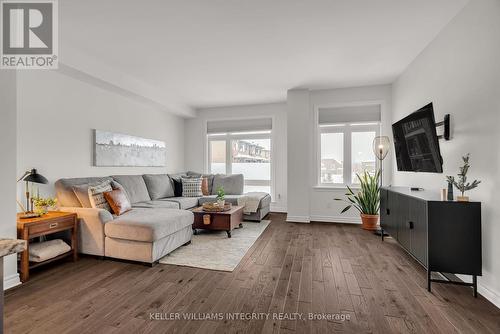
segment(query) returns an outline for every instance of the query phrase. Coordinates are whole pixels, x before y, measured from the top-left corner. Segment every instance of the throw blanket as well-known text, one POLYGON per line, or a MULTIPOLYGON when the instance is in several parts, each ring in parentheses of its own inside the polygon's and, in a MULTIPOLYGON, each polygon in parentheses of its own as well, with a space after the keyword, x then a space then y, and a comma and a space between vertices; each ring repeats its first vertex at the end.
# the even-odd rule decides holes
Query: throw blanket
POLYGON ((34 243, 30 244, 29 251, 29 261, 36 262, 41 262, 52 258, 67 252, 71 250, 71 247, 62 240, 60 239, 57 239, 38 243, 34 243))
POLYGON ((240 206, 244 206, 243 210, 245 214, 249 214, 257 212, 261 199, 267 194, 260 192, 250 192, 241 197, 238 198, 238 205, 240 206))

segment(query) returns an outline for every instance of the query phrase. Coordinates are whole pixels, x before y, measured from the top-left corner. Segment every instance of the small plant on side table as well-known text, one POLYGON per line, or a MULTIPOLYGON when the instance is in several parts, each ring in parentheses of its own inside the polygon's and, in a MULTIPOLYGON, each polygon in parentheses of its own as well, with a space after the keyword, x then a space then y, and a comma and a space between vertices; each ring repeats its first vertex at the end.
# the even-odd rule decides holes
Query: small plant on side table
POLYGON ((475 180, 471 183, 467 181, 467 174, 470 167, 469 161, 470 157, 469 153, 462 157, 464 164, 460 169, 459 167, 458 181, 452 176, 446 176, 448 182, 453 184, 461 193, 461 196, 457 196, 457 201, 469 201, 468 196, 464 196, 464 193, 477 187, 482 181, 475 180))
POLYGON ((45 214, 50 210, 48 209, 52 209, 56 206, 57 202, 57 199, 48 197, 49 198, 45 198, 38 197, 34 198, 33 197, 33 202, 35 209, 35 213, 40 215, 41 216, 45 214))
POLYGON ((348 211, 352 206, 360 212, 362 223, 362 228, 366 230, 376 230, 379 217, 380 197, 380 187, 379 183, 380 175, 380 171, 378 171, 373 175, 372 175, 365 171, 363 175, 356 174, 357 177, 360 183, 360 190, 357 194, 347 185, 347 193, 344 195, 348 198, 346 199, 337 198, 334 200, 347 202, 349 205, 344 208, 341 213, 348 211))
POLYGON ((223 187, 221 186, 217 188, 217 193, 216 200, 217 198, 217 203, 219 206, 220 207, 224 207, 225 203, 225 192, 223 187))

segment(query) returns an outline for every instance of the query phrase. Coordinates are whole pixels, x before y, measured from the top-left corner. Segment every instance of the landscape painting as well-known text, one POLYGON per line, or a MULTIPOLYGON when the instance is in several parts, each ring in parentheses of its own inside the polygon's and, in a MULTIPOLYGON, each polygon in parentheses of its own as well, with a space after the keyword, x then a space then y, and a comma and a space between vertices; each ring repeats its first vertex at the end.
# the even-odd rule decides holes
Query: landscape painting
POLYGON ((94 130, 94 166, 103 167, 113 166, 130 167, 162 167, 166 165, 166 147, 165 142, 122 134, 109 132, 98 130, 94 130))

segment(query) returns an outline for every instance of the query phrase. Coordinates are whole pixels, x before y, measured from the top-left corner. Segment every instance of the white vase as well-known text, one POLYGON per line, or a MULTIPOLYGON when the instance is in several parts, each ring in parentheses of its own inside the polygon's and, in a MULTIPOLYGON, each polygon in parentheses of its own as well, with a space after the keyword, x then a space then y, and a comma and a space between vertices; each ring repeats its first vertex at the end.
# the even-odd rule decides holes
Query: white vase
POLYGON ((223 208, 225 204, 225 200, 217 200, 217 203, 219 207, 223 208))

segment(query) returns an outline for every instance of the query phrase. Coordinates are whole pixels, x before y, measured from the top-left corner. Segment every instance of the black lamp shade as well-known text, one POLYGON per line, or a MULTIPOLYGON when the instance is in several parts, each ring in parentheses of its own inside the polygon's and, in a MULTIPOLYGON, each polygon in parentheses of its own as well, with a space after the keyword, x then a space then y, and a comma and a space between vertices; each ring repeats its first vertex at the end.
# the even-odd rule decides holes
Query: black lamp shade
POLYGON ((31 172, 22 179, 24 181, 42 184, 47 184, 48 182, 48 181, 45 177, 40 174, 38 174, 36 169, 32 169, 31 172))

